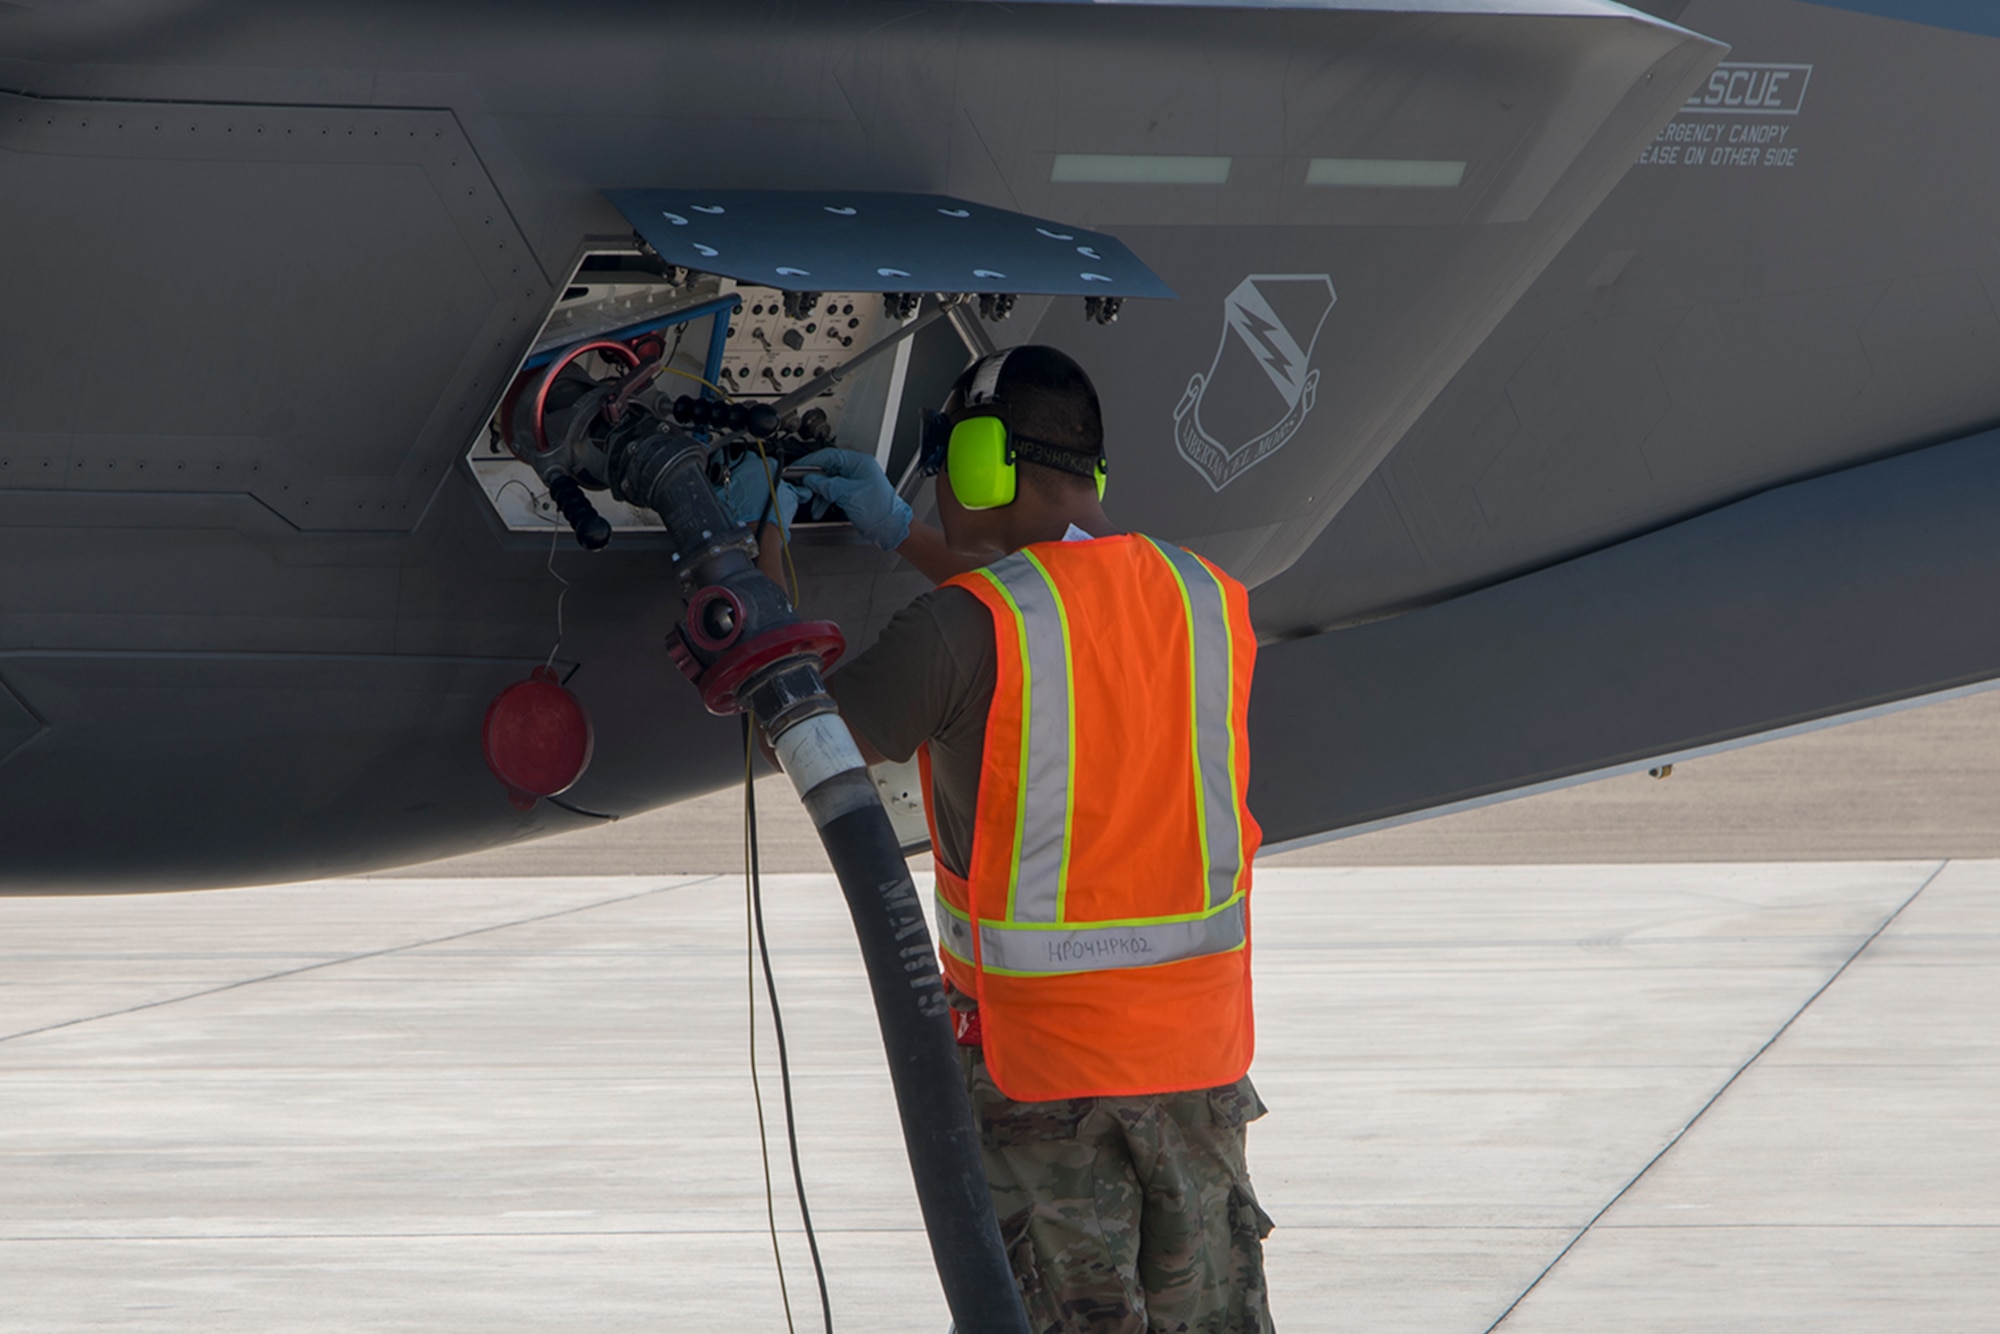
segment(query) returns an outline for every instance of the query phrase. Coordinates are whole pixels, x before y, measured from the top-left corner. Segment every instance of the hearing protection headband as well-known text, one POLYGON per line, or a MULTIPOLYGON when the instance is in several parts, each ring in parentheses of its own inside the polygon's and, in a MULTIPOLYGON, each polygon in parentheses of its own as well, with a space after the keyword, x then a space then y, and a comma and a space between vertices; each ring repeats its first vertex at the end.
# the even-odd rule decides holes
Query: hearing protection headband
POLYGON ((925 411, 920 439, 919 467, 926 476, 945 470, 957 500, 969 510, 998 508, 1014 502, 1018 490, 1017 461, 1023 460, 1094 480, 1100 500, 1104 493, 1108 467, 1101 454, 1092 460, 1075 451, 1012 433, 994 397, 1000 373, 1012 349, 985 357, 976 367, 963 414, 955 423, 941 412, 925 411))

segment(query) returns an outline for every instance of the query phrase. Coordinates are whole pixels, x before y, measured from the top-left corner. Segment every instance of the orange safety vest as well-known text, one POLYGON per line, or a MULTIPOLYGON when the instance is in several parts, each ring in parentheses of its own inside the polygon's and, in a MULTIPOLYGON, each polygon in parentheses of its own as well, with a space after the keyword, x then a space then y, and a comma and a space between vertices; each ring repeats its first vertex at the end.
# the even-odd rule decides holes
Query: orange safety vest
MULTIPOLYGON (((968 878, 936 867, 943 968, 955 987, 978 999, 985 1061, 1001 1091, 1017 1101, 1184 1091, 1231 1083, 1247 1072, 1253 1052, 1248 897, 1261 831, 1248 809, 1247 707, 1256 649, 1243 586, 1191 552, 1137 534, 1037 544, 947 583, 969 590, 992 612, 997 650, 996 686, 987 722, 968 878)), ((929 796, 929 748, 921 754, 929 796)))

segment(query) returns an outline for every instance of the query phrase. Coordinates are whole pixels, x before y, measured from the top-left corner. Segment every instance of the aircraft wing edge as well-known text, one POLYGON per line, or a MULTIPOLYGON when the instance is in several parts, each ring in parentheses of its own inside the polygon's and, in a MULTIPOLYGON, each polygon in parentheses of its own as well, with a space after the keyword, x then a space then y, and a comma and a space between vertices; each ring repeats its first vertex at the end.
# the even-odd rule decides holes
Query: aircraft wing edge
POLYGON ((1252 706, 1252 804, 1275 851, 1660 763, 2000 681, 2000 624, 1979 611, 2000 576, 2000 429, 1768 491, 1619 545, 1400 617, 1268 646, 1261 655, 1252 706))

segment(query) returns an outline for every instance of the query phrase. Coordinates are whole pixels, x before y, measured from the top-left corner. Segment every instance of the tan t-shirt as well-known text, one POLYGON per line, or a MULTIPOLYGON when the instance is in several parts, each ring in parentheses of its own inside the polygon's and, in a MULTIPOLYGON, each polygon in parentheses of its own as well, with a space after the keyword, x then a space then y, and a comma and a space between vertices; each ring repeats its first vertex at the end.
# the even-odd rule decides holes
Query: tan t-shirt
POLYGON ((931 747, 933 817, 937 834, 936 858, 945 868, 961 876, 968 875, 987 718, 997 677, 992 615, 978 598, 961 588, 942 587, 924 594, 895 615, 873 647, 833 671, 827 683, 850 727, 885 757, 906 762, 926 740, 931 747))

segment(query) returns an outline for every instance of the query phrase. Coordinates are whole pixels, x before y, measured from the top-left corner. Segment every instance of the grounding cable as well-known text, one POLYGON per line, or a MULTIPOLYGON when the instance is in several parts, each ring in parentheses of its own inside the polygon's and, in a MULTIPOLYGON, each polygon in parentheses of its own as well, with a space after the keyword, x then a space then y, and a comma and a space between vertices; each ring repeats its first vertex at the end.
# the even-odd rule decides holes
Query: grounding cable
POLYGON ((763 917, 753 767, 753 720, 747 712, 742 717, 745 763, 746 929, 754 954, 749 975, 751 1075, 758 1119, 769 1226, 789 1330, 794 1330, 775 1218, 775 1206, 764 1114, 756 1067, 755 963, 760 961, 769 1003, 779 1064, 785 1128, 796 1196, 817 1285, 825 1334, 832 1334, 833 1324, 825 1271, 810 1213, 798 1142, 787 1047, 763 917))

